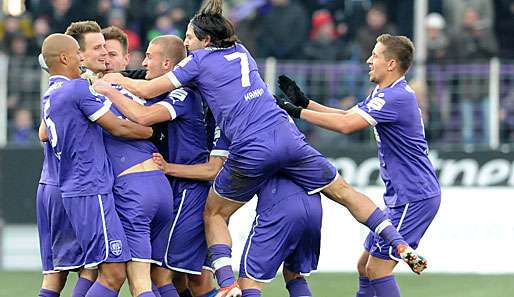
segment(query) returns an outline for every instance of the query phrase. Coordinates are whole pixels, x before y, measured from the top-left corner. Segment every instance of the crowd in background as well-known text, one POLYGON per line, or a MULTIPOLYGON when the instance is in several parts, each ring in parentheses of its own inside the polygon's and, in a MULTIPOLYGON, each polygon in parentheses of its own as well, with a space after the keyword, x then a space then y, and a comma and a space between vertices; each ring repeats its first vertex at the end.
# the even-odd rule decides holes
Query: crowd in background
MULTIPOLYGON (((239 38, 256 58, 276 57, 279 61, 290 60, 314 61, 323 63, 346 61, 362 64, 368 57, 375 43, 376 37, 385 32, 413 37, 414 25, 414 1, 390 0, 375 1, 371 0, 225 0, 225 14, 235 23, 239 38)), ((45 37, 54 32, 63 32, 72 21, 94 19, 103 27, 114 25, 123 29, 128 36, 131 55, 131 68, 140 68, 146 46, 151 39, 161 34, 173 34, 183 37, 189 20, 201 5, 202 0, 92 0, 88 1, 70 0, 26 0, 26 13, 20 16, 0 15, 0 51, 7 53, 10 58, 9 69, 17 69, 22 72, 9 77, 8 93, 9 117, 12 122, 9 135, 13 142, 36 141, 32 132, 25 132, 28 118, 37 118, 26 102, 36 100, 30 90, 39 89, 39 73, 33 60, 25 57, 36 57, 45 37)), ((486 63, 490 58, 495 56, 507 61, 514 58, 514 0, 428 0, 429 11, 424 24, 427 36, 427 64, 436 65, 486 63)), ((427 120, 439 116, 438 122, 428 121, 438 126, 455 111, 461 119, 461 139, 463 143, 487 142, 487 127, 476 127, 475 118, 477 111, 483 123, 487 122, 488 107, 487 88, 488 82, 483 75, 468 75, 463 79, 449 81, 459 98, 450 98, 449 102, 458 101, 458 108, 441 112, 441 96, 437 92, 438 85, 430 80, 419 97, 427 120), (478 136, 473 133, 475 128, 480 132, 478 136)), ((339 105, 352 105, 367 92, 359 91, 342 98, 323 98, 324 93, 317 93, 322 101, 337 99, 339 105)), ((505 102, 506 109, 502 111, 503 123, 509 126, 510 112, 514 120, 514 103, 505 102)), ((504 94, 506 98, 514 97, 513 93, 504 94)), ((365 73, 361 79, 367 79, 365 73)))

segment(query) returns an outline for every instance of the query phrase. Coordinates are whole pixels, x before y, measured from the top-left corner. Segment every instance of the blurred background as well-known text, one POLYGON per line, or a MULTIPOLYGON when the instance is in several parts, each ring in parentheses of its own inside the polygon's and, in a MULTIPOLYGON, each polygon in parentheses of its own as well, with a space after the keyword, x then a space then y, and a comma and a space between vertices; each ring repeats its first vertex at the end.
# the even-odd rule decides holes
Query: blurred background
MULTIPOLYGON (((309 97, 330 106, 347 109, 364 99, 373 87, 369 82, 366 62, 378 36, 383 33, 409 36, 416 44, 416 60, 407 78, 415 91, 424 117, 425 131, 431 150, 431 156, 443 187, 443 202, 440 215, 427 235, 431 239, 426 251, 437 259, 434 270, 446 272, 514 272, 514 260, 474 262, 460 264, 444 262, 444 253, 436 247, 452 242, 459 246, 474 246, 466 251, 471 255, 481 249, 480 242, 485 238, 502 246, 514 243, 514 224, 503 211, 511 208, 514 180, 514 0, 503 0, 225 0, 225 15, 235 23, 238 36, 258 62, 261 74, 272 92, 278 91, 275 81, 278 75, 285 73, 293 77, 309 97)), ((188 22, 202 3, 198 0, 2 0, 0 21, 0 269, 40 269, 35 225, 35 196, 42 160, 42 151, 36 133, 39 122, 41 90, 46 88, 46 80, 40 70, 37 59, 43 39, 53 32, 64 32, 70 22, 89 19, 97 21, 102 26, 117 25, 128 34, 131 57, 130 68, 140 68, 148 41, 161 34, 174 34, 183 37, 188 22)), ((313 145, 330 158, 349 182, 380 201, 383 188, 379 179, 374 138, 370 130, 345 136, 298 122, 299 126, 313 145)), ((356 256, 337 262, 332 258, 342 253, 333 246, 349 245, 359 253, 365 232, 351 221, 336 221, 337 213, 331 218, 329 210, 324 223, 325 240, 324 249, 329 255, 320 269, 354 271, 356 256), (355 242, 330 243, 340 230, 343 223, 357 230, 355 242)), ((238 231, 242 240, 247 226, 238 231)))

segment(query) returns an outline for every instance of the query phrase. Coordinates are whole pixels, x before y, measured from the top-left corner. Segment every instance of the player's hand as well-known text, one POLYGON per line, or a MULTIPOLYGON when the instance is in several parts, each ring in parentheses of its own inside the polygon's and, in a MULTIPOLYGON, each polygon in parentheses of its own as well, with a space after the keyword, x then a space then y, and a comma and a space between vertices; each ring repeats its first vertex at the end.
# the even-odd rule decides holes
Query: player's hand
POLYGON ((137 69, 133 70, 124 70, 119 72, 124 76, 127 77, 134 79, 145 79, 147 71, 146 69, 137 69))
POLYGON ((296 82, 285 75, 280 75, 278 79, 278 83, 279 87, 284 93, 291 101, 294 105, 299 106, 305 108, 309 105, 309 100, 301 90, 296 83, 296 82))
POLYGON ((114 90, 109 82, 106 81, 102 79, 96 79, 93 85, 94 90, 98 93, 108 97, 109 92, 113 91, 114 90))
POLYGON ((300 118, 301 113, 303 109, 303 108, 296 106, 290 102, 283 98, 278 96, 274 95, 274 97, 278 106, 286 111, 291 117, 296 118, 300 118))
POLYGON ((152 159, 159 169, 160 170, 164 172, 166 172, 166 167, 167 163, 164 159, 162 155, 159 153, 153 153, 152 158, 152 159))
POLYGON ((116 84, 121 85, 125 78, 121 73, 107 73, 101 78, 108 82, 112 84, 116 84))

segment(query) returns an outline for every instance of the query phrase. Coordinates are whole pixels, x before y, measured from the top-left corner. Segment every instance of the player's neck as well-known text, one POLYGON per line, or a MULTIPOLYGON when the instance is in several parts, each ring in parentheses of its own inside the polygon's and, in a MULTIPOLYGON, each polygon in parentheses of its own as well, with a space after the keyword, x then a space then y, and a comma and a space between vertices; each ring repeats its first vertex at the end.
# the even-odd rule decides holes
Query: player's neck
POLYGON ((395 73, 394 75, 392 74, 379 83, 378 84, 379 88, 382 89, 386 88, 390 86, 402 77, 403 77, 403 74, 399 74, 395 73))
POLYGON ((54 70, 50 69, 49 74, 51 76, 61 76, 65 77, 69 79, 74 79, 73 75, 69 75, 71 74, 67 71, 62 69, 56 69, 54 70))

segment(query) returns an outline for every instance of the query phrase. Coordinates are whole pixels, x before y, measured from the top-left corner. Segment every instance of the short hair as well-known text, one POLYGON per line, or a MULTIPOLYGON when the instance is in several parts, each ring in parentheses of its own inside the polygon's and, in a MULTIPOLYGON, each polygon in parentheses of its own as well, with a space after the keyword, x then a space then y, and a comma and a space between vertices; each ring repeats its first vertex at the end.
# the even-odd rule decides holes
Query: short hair
POLYGON ((119 41, 122 46, 123 52, 125 55, 128 51, 128 38, 126 33, 124 32, 119 28, 115 26, 109 26, 109 27, 102 29, 101 32, 103 35, 106 41, 109 40, 115 40, 119 41))
POLYGON ((382 43, 386 47, 385 54, 386 58, 391 59, 393 58, 398 60, 401 69, 405 72, 407 72, 411 65, 413 60, 414 50, 414 46, 411 40, 404 36, 395 36, 388 34, 381 34, 375 41, 382 43))
POLYGON ((84 50, 84 35, 88 33, 101 33, 101 29, 99 25, 94 21, 81 21, 77 22, 72 22, 68 27, 66 30, 65 34, 70 36, 74 38, 79 44, 81 50, 84 50))
POLYGON ((150 41, 150 45, 151 44, 159 45, 161 48, 163 57, 168 58, 176 65, 177 64, 186 57, 186 50, 182 40, 178 37, 174 35, 163 35, 155 38, 150 41))

